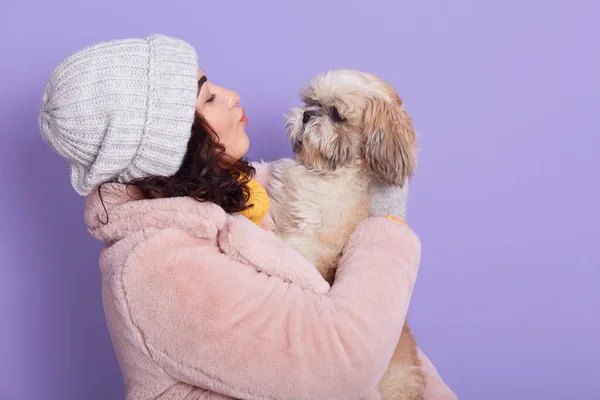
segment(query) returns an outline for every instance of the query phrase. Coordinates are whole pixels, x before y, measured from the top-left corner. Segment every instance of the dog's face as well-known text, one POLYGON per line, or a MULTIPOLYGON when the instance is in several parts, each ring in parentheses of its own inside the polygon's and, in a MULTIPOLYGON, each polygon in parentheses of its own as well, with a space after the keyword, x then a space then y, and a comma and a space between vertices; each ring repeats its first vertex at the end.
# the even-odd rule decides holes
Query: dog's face
POLYGON ((297 160, 307 166, 322 171, 331 171, 342 166, 362 165, 377 178, 388 184, 403 185, 406 180, 412 176, 416 166, 416 135, 410 118, 403 106, 400 98, 389 84, 372 75, 355 70, 343 69, 329 71, 314 78, 307 87, 302 90, 301 96, 304 106, 292 109, 286 124, 287 135, 292 144, 297 160))

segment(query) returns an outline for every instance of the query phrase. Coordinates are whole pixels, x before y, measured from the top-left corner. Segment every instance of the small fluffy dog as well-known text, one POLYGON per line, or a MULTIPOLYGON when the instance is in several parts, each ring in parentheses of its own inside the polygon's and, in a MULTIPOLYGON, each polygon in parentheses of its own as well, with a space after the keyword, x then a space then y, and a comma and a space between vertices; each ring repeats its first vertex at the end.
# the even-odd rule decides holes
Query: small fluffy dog
MULTIPOLYGON (((304 106, 292 109, 286 124, 287 133, 297 159, 284 159, 271 164, 272 177, 267 188, 271 202, 270 218, 274 228, 274 233, 293 247, 316 266, 325 279, 331 284, 335 277, 335 270, 342 251, 355 227, 370 214, 369 186, 373 183, 404 185, 414 172, 416 165, 416 135, 410 118, 403 106, 402 101, 391 85, 372 75, 357 70, 344 69, 328 71, 314 78, 301 94, 304 106)), ((417 354, 417 345, 406 323, 393 357, 379 386, 383 400, 414 400, 423 398, 424 380, 417 354)))

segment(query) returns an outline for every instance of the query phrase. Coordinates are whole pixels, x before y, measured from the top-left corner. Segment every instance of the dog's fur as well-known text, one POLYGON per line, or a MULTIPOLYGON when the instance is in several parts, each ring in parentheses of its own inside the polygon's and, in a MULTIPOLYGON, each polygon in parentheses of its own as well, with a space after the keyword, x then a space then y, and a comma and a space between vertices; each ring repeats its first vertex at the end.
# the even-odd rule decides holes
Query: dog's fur
MULTIPOLYGON (((267 188, 271 199, 270 217, 275 228, 275 233, 315 265, 326 280, 331 284, 335 277, 335 271, 341 252, 351 233, 361 221, 369 216, 371 204, 369 186, 374 183, 404 185, 414 172, 416 165, 416 136, 411 120, 395 90, 389 84, 370 74, 354 70, 345 69, 329 71, 316 77, 301 93, 304 106, 292 109, 286 124, 287 135, 292 144, 297 159, 286 159, 271 163, 272 177, 267 188)), ((423 399, 424 378, 419 367, 416 343, 406 323, 397 347, 385 375, 378 386, 384 400, 398 399, 409 400, 423 399)))

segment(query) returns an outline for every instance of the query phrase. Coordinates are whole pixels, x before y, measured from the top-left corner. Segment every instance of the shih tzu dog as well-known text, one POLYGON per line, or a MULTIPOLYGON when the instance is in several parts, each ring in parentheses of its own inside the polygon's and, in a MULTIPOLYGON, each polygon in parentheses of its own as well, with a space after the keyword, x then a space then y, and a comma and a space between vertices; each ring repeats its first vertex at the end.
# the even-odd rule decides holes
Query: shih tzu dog
MULTIPOLYGON (((335 270, 341 253, 355 227, 370 214, 369 186, 374 183, 404 185, 412 175, 416 166, 416 136, 411 120, 396 92, 391 85, 373 75, 355 70, 343 69, 328 71, 314 78, 300 93, 304 105, 293 109, 287 119, 286 127, 296 158, 279 160, 270 164, 272 176, 267 188, 271 202, 270 216, 274 233, 293 247, 316 266, 325 279, 331 284, 335 277, 335 270)), ((383 400, 399 399, 410 400, 423 399, 424 381, 417 354, 417 345, 406 322, 400 340, 385 375, 378 385, 383 400)))

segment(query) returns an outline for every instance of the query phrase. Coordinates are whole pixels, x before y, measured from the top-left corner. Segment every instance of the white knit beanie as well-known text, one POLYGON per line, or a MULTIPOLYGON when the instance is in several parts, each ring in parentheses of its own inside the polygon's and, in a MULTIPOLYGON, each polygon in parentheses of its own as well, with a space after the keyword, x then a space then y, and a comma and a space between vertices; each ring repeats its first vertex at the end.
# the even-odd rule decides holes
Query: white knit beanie
POLYGON ((161 35, 153 35, 143 39, 126 39, 100 43, 82 50, 68 58, 57 67, 46 86, 41 106, 40 127, 44 140, 71 164, 71 184, 80 195, 87 195, 97 186, 108 181, 128 182, 133 179, 154 175, 169 176, 178 171, 185 154, 194 118, 198 84, 198 66, 196 53, 192 46, 181 40, 161 35))

